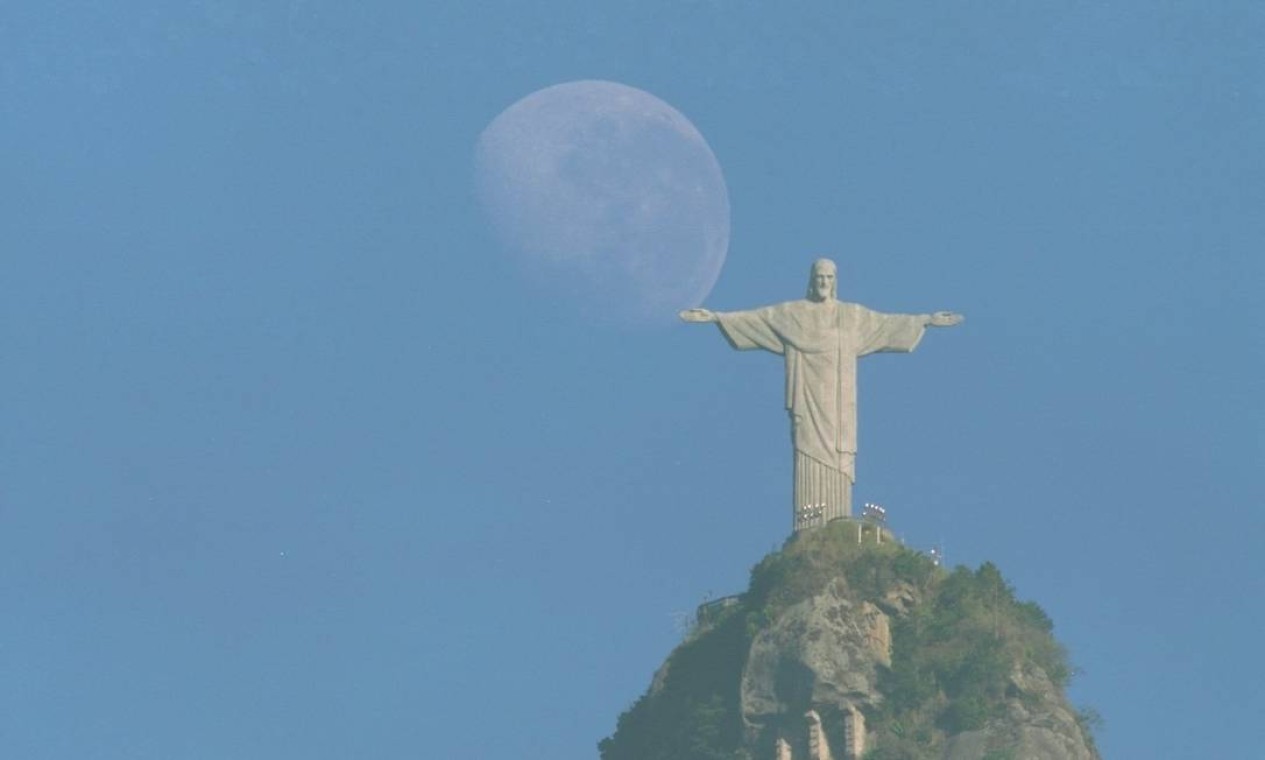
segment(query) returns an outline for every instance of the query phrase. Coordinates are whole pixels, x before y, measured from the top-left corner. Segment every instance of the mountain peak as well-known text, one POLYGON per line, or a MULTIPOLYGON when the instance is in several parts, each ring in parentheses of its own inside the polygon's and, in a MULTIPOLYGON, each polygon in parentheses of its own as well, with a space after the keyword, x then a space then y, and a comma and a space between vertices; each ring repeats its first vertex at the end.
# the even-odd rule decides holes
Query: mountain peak
POLYGON ((844 760, 1019 760, 1099 760, 1086 724, 1092 720, 1069 706, 1063 691, 1071 672, 1048 617, 1036 603, 1020 601, 994 564, 944 570, 929 557, 902 546, 875 524, 839 519, 817 530, 799 532, 754 567, 748 592, 700 606, 693 629, 657 672, 648 691, 619 718, 616 732, 599 744, 602 760, 844 760))

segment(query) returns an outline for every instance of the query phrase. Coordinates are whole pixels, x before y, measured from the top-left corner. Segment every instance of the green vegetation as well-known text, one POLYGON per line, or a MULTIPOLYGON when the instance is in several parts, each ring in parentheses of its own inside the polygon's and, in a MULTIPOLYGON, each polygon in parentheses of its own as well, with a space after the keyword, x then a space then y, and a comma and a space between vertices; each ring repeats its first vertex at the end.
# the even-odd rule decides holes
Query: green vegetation
POLYGON ((1103 726, 1104 720, 1100 713, 1093 707, 1081 707, 1076 712, 1076 719, 1090 746, 1097 752, 1096 742, 1094 736, 1103 726))
POLYGON ((859 599, 879 599, 896 584, 902 582, 921 592, 940 572, 928 557, 905 548, 885 533, 886 542, 878 545, 872 526, 864 526, 864 543, 858 543, 858 522, 838 521, 823 528, 798 534, 789 539, 781 551, 766 556, 752 571, 747 604, 771 617, 789 605, 821 592, 832 579, 843 578, 854 596, 859 599))
POLYGON ((644 695, 618 719, 616 734, 598 744, 602 760, 730 760, 741 757, 742 729, 738 703, 739 685, 749 640, 744 617, 736 606, 727 611, 701 635, 694 636, 676 649, 665 666, 667 670, 663 688, 644 695))
POLYGON ((1057 689, 1063 687, 1070 673, 1064 652, 1051 636, 1052 623, 1036 604, 1016 601, 1012 589, 990 562, 973 571, 960 567, 937 578, 924 602, 894 621, 892 668, 881 673, 879 687, 887 699, 871 718, 873 729, 908 736, 913 728, 923 750, 934 750, 947 735, 983 728, 990 720, 1003 718, 1008 698, 1031 703, 1042 696, 1023 692, 1009 676, 1017 670, 1041 669, 1057 689))
MULTIPOLYGON (((873 741, 868 760, 916 760, 938 756, 947 737, 1003 719, 1009 700, 1032 707, 1044 698, 1038 685, 1028 694, 1018 684, 1043 684, 1043 679, 1012 678, 1012 674, 1043 672, 1058 691, 1071 675, 1064 652, 1051 635, 1052 622, 1036 603, 1019 601, 996 567, 987 562, 974 571, 961 566, 949 572, 935 566, 928 558, 891 541, 877 545, 869 527, 863 545, 857 542, 857 522, 839 522, 793 537, 781 550, 764 558, 752 571, 749 590, 741 604, 728 608, 694 633, 672 654, 655 686, 620 717, 615 735, 599 743, 602 760, 731 760, 748 757, 738 701, 741 673, 752 640, 789 606, 821 592, 832 580, 843 579, 850 599, 871 601, 892 611, 892 667, 880 669, 878 688, 884 697, 880 706, 867 710, 867 722, 873 741)), ((997 746, 989 757, 1004 760, 1010 752, 997 746)), ((1094 722, 1086 712, 1082 726, 1094 722)))

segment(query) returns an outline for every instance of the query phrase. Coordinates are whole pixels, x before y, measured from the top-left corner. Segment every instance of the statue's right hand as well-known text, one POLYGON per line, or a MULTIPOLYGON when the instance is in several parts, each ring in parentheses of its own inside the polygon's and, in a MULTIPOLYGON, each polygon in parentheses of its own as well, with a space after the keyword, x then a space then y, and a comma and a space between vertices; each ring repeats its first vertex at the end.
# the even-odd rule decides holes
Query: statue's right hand
POLYGON ((695 323, 716 322, 716 317, 715 313, 709 310, 700 308, 681 310, 678 315, 682 321, 695 323))

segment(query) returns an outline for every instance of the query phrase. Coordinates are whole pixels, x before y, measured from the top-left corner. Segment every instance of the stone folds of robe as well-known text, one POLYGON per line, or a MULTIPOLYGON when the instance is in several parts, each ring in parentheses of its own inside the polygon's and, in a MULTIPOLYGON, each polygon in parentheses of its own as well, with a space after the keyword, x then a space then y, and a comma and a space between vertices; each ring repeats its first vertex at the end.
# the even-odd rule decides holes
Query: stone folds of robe
POLYGON ((718 326, 730 344, 738 350, 762 349, 785 356, 785 405, 791 418, 793 442, 798 461, 802 455, 829 471, 823 474, 810 464, 797 462, 795 509, 814 504, 826 504, 826 520, 848 515, 850 508, 850 487, 855 478, 854 459, 857 448, 856 413, 856 359, 875 352, 908 352, 914 350, 926 329, 926 315, 885 314, 849 302, 798 300, 746 311, 716 313, 718 326), (849 493, 834 496, 842 489, 849 493))

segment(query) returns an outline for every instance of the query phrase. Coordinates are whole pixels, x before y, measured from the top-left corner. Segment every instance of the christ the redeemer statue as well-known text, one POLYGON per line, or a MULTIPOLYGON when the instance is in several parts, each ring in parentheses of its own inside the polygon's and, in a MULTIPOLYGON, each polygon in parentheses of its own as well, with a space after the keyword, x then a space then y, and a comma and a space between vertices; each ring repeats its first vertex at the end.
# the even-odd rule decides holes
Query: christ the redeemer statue
POLYGON ((851 515, 851 489, 855 480, 856 426, 856 358, 877 352, 914 350, 928 326, 951 326, 962 322, 962 316, 949 312, 916 315, 879 313, 857 304, 837 301, 836 264, 825 258, 813 263, 806 299, 787 302, 748 311, 714 312, 704 309, 688 309, 679 314, 685 322, 715 322, 734 349, 762 349, 786 356, 786 405, 791 419, 794 454, 794 530, 851 515))

